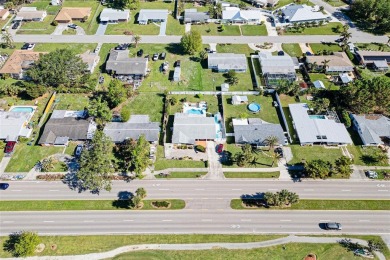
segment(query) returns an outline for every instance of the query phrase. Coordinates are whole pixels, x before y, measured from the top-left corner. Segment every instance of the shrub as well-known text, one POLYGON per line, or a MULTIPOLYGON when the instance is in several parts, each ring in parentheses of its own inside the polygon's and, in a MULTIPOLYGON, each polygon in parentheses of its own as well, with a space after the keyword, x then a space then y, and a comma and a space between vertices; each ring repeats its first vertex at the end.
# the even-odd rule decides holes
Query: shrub
POLYGON ((20 143, 26 143, 29 139, 30 138, 24 137, 19 137, 19 139, 18 139, 20 143))
POLYGON ((61 180, 65 178, 65 174, 40 174, 42 175, 38 175, 37 174, 36 179, 40 180, 51 181, 57 180, 61 180))
POLYGON ((40 243, 40 239, 37 233, 33 232, 23 231, 19 232, 16 232, 9 235, 9 239, 5 241, 4 246, 5 250, 12 253, 13 256, 18 257, 24 257, 33 255, 36 248, 39 244, 40 243))
POLYGON ((59 23, 55 20, 50 24, 53 26, 57 26, 58 24, 59 23))
POLYGON ((153 201, 152 204, 154 207, 161 208, 168 208, 170 205, 171 204, 167 201, 153 201))
POLYGON ((120 114, 121 118, 121 119, 123 122, 127 122, 129 120, 130 116, 130 109, 125 107, 123 108, 122 109, 120 114))
POLYGON ((343 110, 342 113, 342 115, 343 121, 346 127, 349 128, 351 125, 351 120, 347 111, 343 110))
POLYGON ((205 147, 200 145, 197 145, 196 148, 196 150, 201 152, 205 153, 206 151, 205 147))

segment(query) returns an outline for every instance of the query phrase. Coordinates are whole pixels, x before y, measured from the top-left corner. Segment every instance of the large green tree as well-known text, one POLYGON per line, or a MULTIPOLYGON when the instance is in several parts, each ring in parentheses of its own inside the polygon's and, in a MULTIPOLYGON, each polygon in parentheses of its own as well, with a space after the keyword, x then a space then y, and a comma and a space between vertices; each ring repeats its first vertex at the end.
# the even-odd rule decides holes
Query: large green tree
POLYGON ((78 56, 72 51, 68 49, 55 49, 57 50, 41 56, 37 62, 27 71, 28 76, 32 78, 32 80, 39 84, 56 87, 63 85, 68 88, 75 87, 81 87, 88 81, 90 74, 87 70, 87 64, 78 56))
POLYGON ((111 121, 112 117, 112 114, 110 110, 106 101, 102 100, 102 99, 101 95, 99 97, 91 101, 88 107, 88 114, 91 116, 95 117, 95 121, 100 125, 105 123, 106 122, 111 121))
POLYGON ((191 30, 191 31, 183 35, 183 36, 181 39, 181 45, 185 53, 192 55, 202 50, 203 43, 202 42, 202 38, 201 34, 197 31, 191 30))
POLYGON ((342 156, 335 161, 334 171, 336 174, 340 174, 346 177, 348 177, 352 174, 353 170, 350 166, 352 165, 352 159, 349 158, 345 156, 342 156))
POLYGON ((80 168, 76 174, 81 189, 89 190, 94 191, 99 191, 103 189, 110 191, 111 189, 111 176, 113 175, 114 169, 111 162, 112 156, 112 151, 113 145, 109 137, 105 135, 102 130, 97 130, 94 135, 93 139, 92 139, 88 149, 87 149, 81 154, 80 163, 80 168))
POLYGON ((381 33, 390 32, 390 4, 388 0, 354 0, 352 4, 350 13, 357 21, 361 23, 366 27, 376 33, 381 33))
POLYGON ((144 171, 149 164, 149 159, 150 145, 143 134, 136 141, 132 139, 126 140, 124 142, 120 147, 120 152, 122 159, 124 162, 124 166, 125 170, 130 170, 135 172, 137 176, 141 176, 144 171))
POLYGON ((127 89, 126 89, 121 81, 117 79, 115 79, 111 81, 108 87, 107 97, 108 103, 111 108, 113 108, 117 106, 121 103, 125 101, 127 96, 127 89))
POLYGON ((10 234, 8 240, 5 241, 4 245, 4 249, 12 253, 13 256, 18 257, 24 257, 33 255, 37 246, 39 245, 40 241, 40 239, 37 233, 28 231, 20 231, 22 232, 18 232, 10 234))

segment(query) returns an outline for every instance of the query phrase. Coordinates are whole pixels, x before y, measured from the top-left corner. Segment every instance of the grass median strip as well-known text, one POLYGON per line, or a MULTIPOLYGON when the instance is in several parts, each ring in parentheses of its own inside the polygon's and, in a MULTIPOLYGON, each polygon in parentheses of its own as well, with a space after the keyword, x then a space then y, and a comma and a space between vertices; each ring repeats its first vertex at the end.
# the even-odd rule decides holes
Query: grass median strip
MULTIPOLYGON (((41 201, 2 201, 0 204, 0 211, 52 211, 75 210, 132 210, 129 206, 129 200, 60 200, 43 200, 41 201)), ((175 210, 182 209, 186 206, 184 200, 174 199, 170 199, 164 200, 158 199, 160 200, 143 200, 143 207, 139 210, 175 210), (151 203, 155 201, 166 201, 170 203, 170 208, 157 208, 152 206, 151 203)))
POLYGON ((298 210, 390 210, 390 200, 309 200, 301 199, 298 203, 294 204, 290 207, 283 208, 275 207, 270 208, 262 207, 248 207, 243 204, 241 199, 233 199, 231 202, 231 209, 261 209, 265 210, 270 209, 275 209, 298 210))
POLYGON ((280 172, 224 172, 225 178, 279 178, 280 172))
POLYGON ((207 172, 170 172, 168 175, 156 174, 155 177, 158 178, 168 179, 173 178, 198 178, 207 174, 207 172))

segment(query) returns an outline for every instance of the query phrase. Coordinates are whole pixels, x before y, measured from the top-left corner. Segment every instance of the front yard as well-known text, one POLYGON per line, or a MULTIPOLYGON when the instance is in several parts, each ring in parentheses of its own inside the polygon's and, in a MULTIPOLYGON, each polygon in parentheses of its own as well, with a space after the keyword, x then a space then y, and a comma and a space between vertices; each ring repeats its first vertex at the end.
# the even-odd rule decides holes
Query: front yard
POLYGON ((47 15, 43 21, 41 22, 23 22, 21 26, 17 32, 17 34, 50 34, 54 32, 55 28, 55 26, 51 25, 52 21, 53 21, 55 16, 53 15, 47 15))
POLYGON ((91 14, 86 22, 76 21, 72 22, 83 28, 86 34, 89 35, 95 34, 96 31, 98 27, 98 18, 103 8, 103 7, 99 2, 92 0, 77 1, 75 0, 66 0, 68 1, 64 1, 63 6, 66 7, 91 7, 91 14))
POLYGON ((157 171, 166 169, 171 168, 206 168, 206 162, 202 161, 186 160, 182 160, 174 159, 176 160, 165 159, 164 154, 164 147, 159 145, 157 149, 157 154, 156 161, 154 165, 154 170, 157 171))
POLYGON ((292 31, 284 32, 284 35, 338 35, 339 33, 336 29, 338 25, 342 26, 342 24, 338 22, 331 22, 322 26, 305 28, 303 32, 298 32, 292 31))
POLYGON ((200 32, 202 35, 207 36, 240 36, 241 34, 240 29, 238 25, 223 25, 224 30, 221 30, 221 24, 209 23, 210 24, 193 25, 191 26, 191 30, 195 30, 200 32))
POLYGON ((301 57, 303 53, 298 43, 292 43, 288 44, 282 44, 282 48, 284 52, 285 52, 289 55, 293 57, 301 57))
POLYGON ((268 35, 267 30, 265 25, 264 24, 262 25, 241 25, 241 32, 243 36, 266 36, 268 35))
MULTIPOLYGON (((271 152, 266 150, 265 150, 258 149, 253 152, 255 156, 255 160, 249 164, 248 163, 247 167, 252 168, 269 168, 272 166, 273 160, 271 156, 271 152)), ((226 144, 225 147, 225 154, 226 158, 224 158, 224 162, 222 163, 224 168, 239 168, 239 167, 233 159, 233 156, 238 153, 243 151, 242 150, 241 146, 237 146, 234 144, 226 144)), ((277 167, 277 163, 276 162, 273 166, 273 167, 277 167)))
POLYGON ((304 159, 306 161, 310 161, 316 159, 321 159, 327 161, 333 162, 337 159, 343 155, 341 149, 336 147, 313 146, 309 146, 291 145, 290 147, 293 155, 293 159, 287 163, 292 164, 302 163, 304 159))
POLYGON ((324 43, 310 43, 310 46, 314 53, 314 54, 321 53, 324 51, 337 52, 343 51, 342 50, 342 48, 336 43, 322 44, 324 43))

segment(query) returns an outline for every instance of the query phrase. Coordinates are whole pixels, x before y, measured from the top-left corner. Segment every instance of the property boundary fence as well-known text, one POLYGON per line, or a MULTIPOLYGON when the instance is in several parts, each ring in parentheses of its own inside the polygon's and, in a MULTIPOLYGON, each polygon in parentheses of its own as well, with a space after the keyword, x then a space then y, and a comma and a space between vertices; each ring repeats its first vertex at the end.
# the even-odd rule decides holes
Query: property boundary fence
POLYGON ((198 94, 209 95, 258 95, 261 93, 258 91, 229 91, 225 92, 219 91, 170 91, 169 94, 174 95, 194 95, 198 94))
POLYGON ((280 115, 282 123, 282 128, 287 132, 288 138, 290 143, 292 143, 292 139, 290 135, 290 130, 285 116, 281 102, 279 96, 276 91, 273 91, 272 94, 274 99, 277 103, 278 105, 276 108, 280 115))

